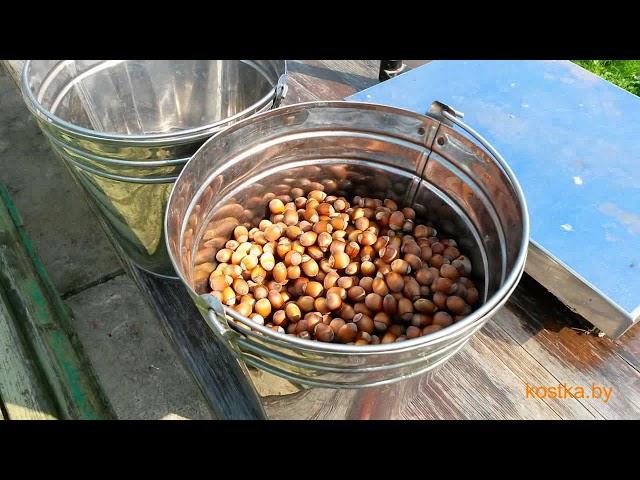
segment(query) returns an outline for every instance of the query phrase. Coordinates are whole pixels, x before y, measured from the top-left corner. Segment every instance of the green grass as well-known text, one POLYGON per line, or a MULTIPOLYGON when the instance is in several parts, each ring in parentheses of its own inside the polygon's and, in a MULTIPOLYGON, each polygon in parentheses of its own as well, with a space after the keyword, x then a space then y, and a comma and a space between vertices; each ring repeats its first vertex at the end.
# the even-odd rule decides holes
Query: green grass
POLYGON ((640 60, 573 60, 573 62, 610 82, 615 84, 628 91, 636 95, 640 96, 640 60))

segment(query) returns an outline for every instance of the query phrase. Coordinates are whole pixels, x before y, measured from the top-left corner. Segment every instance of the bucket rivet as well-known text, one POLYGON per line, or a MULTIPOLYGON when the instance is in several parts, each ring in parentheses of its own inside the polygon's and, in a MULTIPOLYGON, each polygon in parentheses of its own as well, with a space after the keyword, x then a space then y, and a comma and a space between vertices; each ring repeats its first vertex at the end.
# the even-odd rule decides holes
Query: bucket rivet
POLYGON ((441 137, 443 136, 437 138, 437 144, 441 146, 445 144, 446 142, 446 141, 445 137, 441 137))

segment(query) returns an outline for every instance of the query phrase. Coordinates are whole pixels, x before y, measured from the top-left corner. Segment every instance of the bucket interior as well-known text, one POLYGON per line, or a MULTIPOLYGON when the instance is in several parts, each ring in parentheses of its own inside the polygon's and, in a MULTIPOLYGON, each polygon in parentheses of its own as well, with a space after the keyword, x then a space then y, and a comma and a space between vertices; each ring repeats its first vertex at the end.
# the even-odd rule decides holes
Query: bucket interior
MULTIPOLYGON (((457 241, 462 252, 472 260, 473 270, 472 278, 476 283, 484 301, 498 285, 485 282, 489 274, 490 267, 486 249, 480 239, 480 234, 467 215, 437 186, 421 179, 411 172, 381 163, 377 164, 361 159, 311 159, 285 162, 252 176, 234 188, 222 188, 211 202, 211 207, 202 225, 209 227, 200 229, 194 243, 200 247, 206 244, 221 248, 231 231, 236 225, 245 223, 256 226, 261 219, 269 217, 268 204, 270 194, 287 195, 295 187, 302 188, 307 193, 312 190, 320 189, 331 195, 344 196, 349 200, 356 196, 393 199, 401 207, 413 207, 416 211, 416 222, 437 228, 439 235, 450 236, 457 241)), ((198 294, 206 293, 206 285, 193 283, 198 294)), ((188 269, 192 272, 196 269, 195 255, 189 260, 188 269)))
POLYGON ((39 60, 30 62, 25 73, 28 87, 38 103, 48 112, 71 124, 98 132, 129 135, 143 135, 164 134, 199 128, 220 122, 253 107, 271 94, 281 73, 270 61, 234 60, 175 60, 171 61, 137 60, 39 60))

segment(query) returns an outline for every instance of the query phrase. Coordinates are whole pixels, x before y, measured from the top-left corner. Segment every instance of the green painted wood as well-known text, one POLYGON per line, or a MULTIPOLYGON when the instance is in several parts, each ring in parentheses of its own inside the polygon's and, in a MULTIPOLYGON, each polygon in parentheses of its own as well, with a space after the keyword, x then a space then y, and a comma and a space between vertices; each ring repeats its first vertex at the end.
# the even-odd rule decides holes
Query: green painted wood
POLYGON ((54 419, 60 417, 55 403, 46 384, 41 377, 41 373, 37 365, 33 361, 33 356, 23 338, 17 326, 17 320, 14 316, 4 290, 0 287, 0 397, 8 419, 54 419))
POLYGON ((69 312, 51 282, 24 229, 22 221, 4 186, 0 184, 0 283, 5 293, 6 301, 10 306, 15 324, 24 348, 30 352, 30 357, 37 366, 41 378, 56 406, 59 419, 106 419, 115 417, 112 409, 102 390, 69 322, 69 312))

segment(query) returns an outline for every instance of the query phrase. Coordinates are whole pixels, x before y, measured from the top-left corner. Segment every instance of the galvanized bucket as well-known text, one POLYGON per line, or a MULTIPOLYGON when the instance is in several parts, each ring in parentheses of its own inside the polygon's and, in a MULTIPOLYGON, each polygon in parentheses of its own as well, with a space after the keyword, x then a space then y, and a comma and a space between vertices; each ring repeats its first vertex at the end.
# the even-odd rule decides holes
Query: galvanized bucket
POLYGON ((25 102, 38 121, 41 128, 78 183, 83 187, 117 242, 138 266, 155 274, 175 277, 165 247, 162 224, 167 199, 178 175, 191 156, 211 135, 253 114, 277 107, 286 92, 286 62, 275 60, 191 60, 169 61, 117 60, 28 60, 23 70, 21 86, 25 102))
POLYGON ((387 106, 349 102, 316 102, 289 106, 245 120, 216 135, 201 148, 182 171, 169 200, 165 225, 168 249, 175 268, 213 331, 233 350, 262 402, 267 418, 395 418, 419 390, 419 384, 467 343, 511 294, 523 273, 529 236, 529 221, 523 192, 507 164, 486 141, 460 120, 453 109, 435 101, 426 116, 387 106), (308 190, 320 188, 337 195, 391 198, 405 206, 413 206, 418 216, 434 221, 439 231, 452 236, 472 260, 483 304, 466 318, 436 333, 397 343, 361 346, 320 343, 274 332, 223 306, 204 290, 195 262, 196 252, 204 242, 222 244, 236 224, 264 217, 266 193, 285 194, 294 186, 308 190), (469 136, 454 129, 458 124, 469 136))

